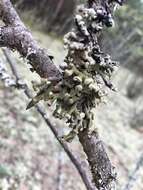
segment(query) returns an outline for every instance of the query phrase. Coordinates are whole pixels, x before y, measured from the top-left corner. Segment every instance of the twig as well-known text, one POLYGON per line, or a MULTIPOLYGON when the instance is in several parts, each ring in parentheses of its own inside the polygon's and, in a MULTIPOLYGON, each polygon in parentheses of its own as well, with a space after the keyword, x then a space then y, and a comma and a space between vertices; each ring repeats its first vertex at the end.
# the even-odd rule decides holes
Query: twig
POLYGON ((123 189, 124 190, 129 190, 133 189, 134 186, 136 182, 140 176, 139 173, 141 169, 143 166, 143 154, 142 152, 138 160, 134 169, 131 173, 130 175, 127 183, 123 189))
MULTIPOLYGON (((73 164, 76 168, 87 189, 88 190, 96 190, 93 186, 91 180, 88 175, 88 174, 84 168, 82 166, 80 162, 71 151, 68 146, 66 142, 60 139, 58 133, 56 129, 57 127, 53 125, 44 110, 40 105, 36 105, 35 107, 37 110, 37 111, 42 117, 46 123, 47 125, 51 130, 55 137, 62 147, 73 164)), ((16 68, 16 64, 14 60, 11 57, 8 51, 6 49, 4 50, 6 57, 7 61, 10 65, 12 69, 13 73, 13 74, 18 81, 20 77, 18 73, 16 68)), ((32 97, 31 93, 27 85, 25 83, 24 88, 24 92, 27 97, 31 99, 32 97)))
POLYGON ((7 73, 7 69, 5 65, 1 60, 0 63, 0 80, 2 80, 5 86, 5 87, 9 87, 16 86, 16 83, 14 79, 7 73))
POLYGON ((59 147, 58 154, 58 166, 57 171, 58 169, 57 174, 57 190, 61 190, 62 188, 62 165, 63 157, 63 153, 61 149, 61 147, 59 147))
POLYGON ((2 48, 3 53, 5 56, 7 60, 7 61, 9 64, 12 71, 12 72, 16 78, 17 82, 20 78, 17 71, 15 67, 13 67, 14 64, 10 58, 9 53, 10 55, 10 53, 9 49, 2 48))

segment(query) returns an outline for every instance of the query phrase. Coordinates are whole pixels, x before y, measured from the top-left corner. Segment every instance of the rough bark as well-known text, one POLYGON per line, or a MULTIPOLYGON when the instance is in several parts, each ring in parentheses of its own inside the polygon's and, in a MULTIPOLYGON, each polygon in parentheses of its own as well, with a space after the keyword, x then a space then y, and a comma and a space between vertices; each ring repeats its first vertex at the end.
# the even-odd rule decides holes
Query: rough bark
POLYGON ((89 135, 88 133, 88 129, 84 129, 86 130, 80 132, 78 136, 79 136, 79 140, 81 143, 83 147, 83 149, 87 156, 87 159, 91 168, 91 170, 93 178, 93 183, 96 185, 97 189, 111 189, 110 185, 113 185, 110 183, 116 179, 116 173, 114 172, 114 168, 111 164, 111 163, 107 154, 104 146, 103 143, 99 137, 98 133, 96 132, 91 132, 93 133, 89 135))
POLYGON ((34 71, 35 71, 43 78, 49 78, 49 80, 57 80, 61 79, 61 74, 60 72, 54 64, 52 60, 49 56, 45 49, 39 47, 38 43, 35 41, 31 33, 30 32, 21 21, 14 8, 9 0, 3 0, 1 1, 0 2, 0 16, 5 24, 6 26, 0 28, 0 46, 3 47, 8 47, 13 50, 17 50, 22 56, 23 57, 27 58, 27 59, 32 66, 34 71))

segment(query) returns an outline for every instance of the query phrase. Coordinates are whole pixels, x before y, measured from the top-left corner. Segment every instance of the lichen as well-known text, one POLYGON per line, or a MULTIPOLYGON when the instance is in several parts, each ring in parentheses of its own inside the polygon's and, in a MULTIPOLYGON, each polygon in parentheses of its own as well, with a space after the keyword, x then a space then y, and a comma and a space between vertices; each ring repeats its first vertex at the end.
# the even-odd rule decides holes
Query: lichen
POLYGON ((89 136, 90 134, 90 129, 94 130, 93 123, 94 115, 92 111, 102 100, 104 96, 108 94, 108 89, 115 90, 114 86, 111 81, 111 77, 117 66, 117 62, 111 60, 111 58, 109 55, 102 52, 99 45, 98 38, 99 34, 104 27, 109 27, 113 26, 114 22, 112 16, 112 12, 110 8, 117 4, 122 4, 122 1, 110 1, 105 4, 100 6, 96 6, 96 2, 94 0, 90 0, 86 6, 80 6, 77 11, 74 21, 75 23, 75 27, 69 33, 65 35, 64 40, 64 44, 68 52, 65 58, 64 62, 64 66, 61 66, 63 77, 60 82, 55 84, 50 81, 45 81, 40 88, 39 92, 37 94, 32 100, 26 108, 30 108, 41 100, 48 101, 51 106, 53 102, 56 103, 56 107, 53 113, 54 116, 60 119, 64 119, 68 125, 71 129, 71 132, 63 138, 68 141, 71 141, 79 131, 85 128, 89 128, 89 136))

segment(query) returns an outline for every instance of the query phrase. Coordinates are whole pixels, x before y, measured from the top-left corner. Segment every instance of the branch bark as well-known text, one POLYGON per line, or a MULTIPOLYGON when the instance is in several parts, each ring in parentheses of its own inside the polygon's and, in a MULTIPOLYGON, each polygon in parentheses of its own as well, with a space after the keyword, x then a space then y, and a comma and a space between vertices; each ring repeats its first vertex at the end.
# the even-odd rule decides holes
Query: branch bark
POLYGON ((3 47, 8 47, 13 50, 17 50, 22 56, 23 57, 27 58, 27 59, 33 68, 33 70, 37 72, 42 78, 47 78, 50 80, 60 80, 61 78, 61 74, 57 67, 54 64, 52 60, 49 56, 45 49, 41 48, 38 44, 34 39, 30 31, 28 30, 20 19, 17 13, 9 0, 1 0, 0 3, 0 16, 3 21, 6 25, 4 27, 0 27, 0 46, 3 47))
POLYGON ((112 183, 115 182, 116 178, 116 174, 107 154, 103 143, 99 137, 98 132, 91 132, 93 133, 89 135, 88 129, 84 129, 86 130, 79 132, 79 140, 81 143, 83 147, 84 152, 86 153, 89 165, 90 165, 93 178, 93 181, 97 188, 98 189, 111 189, 111 186, 115 185, 112 183))

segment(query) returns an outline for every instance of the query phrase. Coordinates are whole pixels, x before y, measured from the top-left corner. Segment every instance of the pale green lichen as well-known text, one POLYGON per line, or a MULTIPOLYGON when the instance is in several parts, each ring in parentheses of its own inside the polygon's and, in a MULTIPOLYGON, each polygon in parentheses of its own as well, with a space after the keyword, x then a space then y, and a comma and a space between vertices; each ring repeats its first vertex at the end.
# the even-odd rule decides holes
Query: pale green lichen
MULTIPOLYGON (((29 104, 27 108, 30 108, 41 100, 50 102, 50 106, 54 102, 56 102, 56 107, 53 113, 54 116, 60 119, 65 119, 71 129, 71 133, 64 137, 65 140, 70 141, 75 137, 79 130, 83 130, 85 128, 93 129, 93 121, 94 115, 92 109, 96 107, 102 100, 102 99, 107 93, 107 89, 115 90, 115 89, 111 81, 112 74, 117 66, 116 62, 112 61, 109 55, 103 53, 100 49, 98 41, 98 35, 104 25, 108 27, 113 25, 113 20, 110 12, 108 12, 105 8, 101 7, 95 7, 90 5, 79 7, 77 14, 76 14, 75 18, 75 25, 74 29, 65 36, 64 41, 65 47, 68 51, 67 55, 64 61, 65 65, 61 67, 62 72, 63 76, 62 80, 56 85, 49 81, 45 81, 37 94, 29 104)), ((90 135, 90 129, 89 132, 90 135)))

